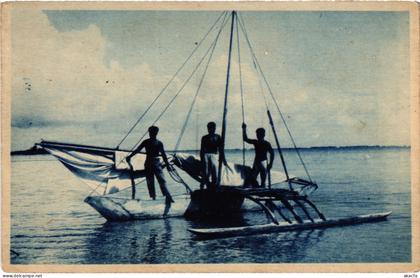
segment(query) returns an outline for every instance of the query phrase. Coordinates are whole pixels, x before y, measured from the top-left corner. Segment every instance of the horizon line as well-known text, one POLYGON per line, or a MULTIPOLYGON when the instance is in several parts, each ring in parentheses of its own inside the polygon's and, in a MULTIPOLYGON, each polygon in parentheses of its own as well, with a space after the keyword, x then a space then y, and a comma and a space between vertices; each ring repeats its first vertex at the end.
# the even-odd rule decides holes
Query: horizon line
MULTIPOLYGON (((345 145, 341 146, 327 145, 325 146, 317 146, 301 147, 297 147, 296 149, 331 149, 350 148, 411 148, 411 145, 345 145)), ((173 152, 192 151, 200 151, 197 149, 184 149, 182 150, 166 150, 166 152, 173 152)), ((242 150, 242 148, 228 148, 230 149, 225 149, 225 151, 231 151, 242 150)), ((296 148, 293 147, 283 147, 280 149, 285 150, 294 150, 296 148)), ((245 148, 245 150, 252 150, 255 148, 245 148)))
MULTIPOLYGON (((301 147, 297 147, 298 150, 307 150, 328 149, 351 149, 374 148, 411 148, 411 145, 353 145, 335 146, 331 145, 329 146, 317 146, 301 147)), ((31 148, 23 150, 16 150, 9 152, 12 154, 18 154, 22 153, 23 154, 29 152, 35 152, 40 151, 33 148, 36 146, 31 147, 31 148)), ((198 152, 201 150, 197 149, 184 149, 180 150, 166 150, 166 152, 198 152)), ((241 148, 228 148, 230 149, 225 149, 225 151, 239 151, 243 149, 241 148)), ((284 150, 293 150, 296 148, 292 147, 285 147, 280 149, 284 150)), ((245 148, 246 152, 247 151, 253 150, 253 148, 245 148)))

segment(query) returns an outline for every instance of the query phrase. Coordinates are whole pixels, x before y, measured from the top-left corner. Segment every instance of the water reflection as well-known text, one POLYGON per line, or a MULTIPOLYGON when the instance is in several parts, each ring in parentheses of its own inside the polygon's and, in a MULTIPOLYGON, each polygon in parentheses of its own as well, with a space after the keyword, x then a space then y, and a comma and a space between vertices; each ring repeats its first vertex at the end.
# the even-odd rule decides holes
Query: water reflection
POLYGON ((235 227, 251 225, 249 219, 244 217, 244 214, 238 214, 236 215, 232 215, 228 217, 216 217, 191 221, 187 221, 187 222, 189 226, 188 228, 212 228, 217 227, 221 228, 230 227, 235 227))
POLYGON ((276 233, 254 235, 228 238, 224 238, 195 241, 189 241, 189 248, 195 251, 194 255, 198 262, 209 263, 226 263, 233 262, 256 263, 296 262, 303 260, 307 256, 307 251, 314 247, 322 238, 325 232, 322 228, 318 230, 307 230, 294 232, 276 233), (213 256, 209 256, 209 250, 213 251, 213 256))
MULTIPOLYGON (((265 234, 230 238, 215 239, 203 241, 195 241, 193 236, 187 232, 187 227, 213 225, 212 221, 202 222, 189 222, 182 219, 167 219, 152 221, 137 221, 117 223, 108 222, 97 228, 92 236, 86 239, 86 251, 84 261, 91 263, 126 263, 130 264, 183 263, 222 263, 237 262, 252 263, 285 262, 295 262, 303 260, 306 256, 308 250, 318 243, 324 235, 324 230, 310 230, 295 232, 265 234)), ((242 218, 235 218, 224 225, 246 225, 246 220, 242 218)))
POLYGON ((141 221, 119 222, 107 222, 96 229, 92 237, 87 238, 85 260, 90 263, 156 263, 168 261, 167 247, 171 245, 172 239, 172 229, 170 221, 166 220, 158 220, 156 221, 141 221))
POLYGON ((145 253, 142 257, 140 261, 144 263, 155 263, 164 262, 170 260, 170 255, 169 255, 171 248, 169 247, 173 244, 172 239, 173 238, 172 233, 172 228, 171 224, 169 220, 165 219, 163 222, 163 230, 161 229, 158 230, 156 229, 151 230, 145 245, 144 247, 145 253))

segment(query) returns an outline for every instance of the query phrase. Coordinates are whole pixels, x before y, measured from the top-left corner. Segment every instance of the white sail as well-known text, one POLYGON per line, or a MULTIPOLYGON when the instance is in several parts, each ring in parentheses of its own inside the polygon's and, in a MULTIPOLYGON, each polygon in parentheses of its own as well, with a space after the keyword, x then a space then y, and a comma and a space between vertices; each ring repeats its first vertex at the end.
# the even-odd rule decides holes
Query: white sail
POLYGON ((125 158, 131 152, 103 148, 48 142, 42 142, 40 145, 46 150, 60 161, 68 169, 92 188, 105 194, 110 193, 114 193, 123 189, 131 186, 131 174, 136 184, 140 182, 144 179, 144 168, 145 154, 138 154, 133 157, 131 161, 134 171, 132 174, 125 158))
MULTIPOLYGON (((228 162, 228 166, 223 165, 222 169, 221 178, 221 185, 238 186, 249 186, 253 184, 252 168, 245 165, 228 162)), ((202 168, 199 156, 185 153, 176 153, 174 157, 173 161, 176 166, 183 170, 198 181, 202 182, 202 168)), ((285 173, 280 171, 275 171, 270 171, 271 175, 271 179, 272 185, 278 184, 287 181, 285 173)), ((289 178, 294 178, 294 177, 289 174, 289 178)))
MULTIPOLYGON (((139 153, 132 157, 131 161, 134 171, 133 173, 125 159, 131 152, 120 150, 88 146, 43 141, 40 145, 51 154, 57 158, 69 170, 97 192, 105 194, 114 193, 131 186, 131 177, 133 177, 136 184, 142 182, 145 177, 144 165, 146 154, 139 153)), ((222 166, 221 181, 221 185, 238 186, 248 186, 255 185, 251 167, 244 165, 228 162, 228 166, 222 166)), ((202 167, 199 157, 188 153, 176 153, 168 158, 175 165, 197 181, 203 182, 202 175, 202 167)), ((279 184, 288 181, 284 172, 271 170, 271 181, 272 185, 279 184)), ((295 177, 289 175, 290 179, 295 177)))

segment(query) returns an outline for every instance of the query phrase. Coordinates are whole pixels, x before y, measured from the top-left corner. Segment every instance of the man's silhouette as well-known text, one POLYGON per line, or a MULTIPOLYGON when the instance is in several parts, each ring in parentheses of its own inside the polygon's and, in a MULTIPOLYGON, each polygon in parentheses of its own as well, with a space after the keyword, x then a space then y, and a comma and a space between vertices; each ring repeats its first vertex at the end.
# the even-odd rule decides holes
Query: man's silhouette
POLYGON ((155 199, 156 195, 154 181, 154 177, 156 176, 162 193, 166 198, 166 205, 174 202, 170 193, 167 188, 166 183, 165 177, 163 172, 159 157, 161 155, 169 171, 173 170, 172 166, 169 164, 164 148, 163 143, 157 139, 157 135, 159 131, 159 128, 155 126, 150 126, 148 130, 150 138, 146 139, 140 144, 138 148, 131 153, 126 159, 129 164, 131 159, 135 154, 140 152, 144 147, 146 151, 146 158, 144 166, 145 168, 147 185, 149 190, 149 194, 151 198, 155 199))
POLYGON ((203 136, 201 140, 200 157, 202 165, 204 182, 205 182, 208 188, 214 187, 217 185, 218 171, 218 159, 221 159, 226 166, 227 164, 225 158, 223 145, 222 141, 221 136, 215 133, 216 129, 216 125, 214 122, 210 122, 207 124, 208 134, 203 136))
POLYGON ((271 145, 268 141, 264 140, 265 134, 265 128, 258 128, 256 131, 257 140, 253 139, 249 139, 247 136, 246 127, 247 127, 245 123, 242 124, 243 134, 243 140, 248 143, 254 145, 255 151, 255 156, 252 171, 255 180, 259 174, 260 175, 261 181, 260 187, 265 187, 265 182, 267 174, 267 171, 270 171, 272 167, 274 159, 274 152, 271 145), (268 165, 266 165, 267 157, 267 153, 271 154, 270 155, 270 159, 268 165))

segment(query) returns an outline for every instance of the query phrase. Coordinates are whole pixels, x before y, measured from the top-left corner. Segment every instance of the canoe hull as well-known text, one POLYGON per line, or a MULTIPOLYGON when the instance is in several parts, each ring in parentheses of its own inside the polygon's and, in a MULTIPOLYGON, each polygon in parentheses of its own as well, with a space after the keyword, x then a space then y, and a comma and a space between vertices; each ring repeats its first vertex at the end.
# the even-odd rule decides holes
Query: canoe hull
POLYGON ((235 191, 225 190, 211 190, 206 189, 202 190, 197 190, 191 193, 191 201, 184 215, 188 219, 194 220, 195 219, 211 218, 228 217, 240 213, 244 203, 244 197, 235 191))
POLYGON ((185 212, 190 202, 190 199, 188 195, 174 196, 175 203, 171 204, 170 208, 167 214, 165 216, 165 199, 151 200, 145 200, 121 198, 104 196, 90 196, 85 199, 85 201, 105 218, 109 221, 122 221, 139 220, 160 219, 170 217, 181 217, 185 212))
POLYGON ((237 227, 223 228, 201 229, 195 229, 191 228, 187 230, 201 238, 208 238, 231 237, 258 234, 293 231, 300 230, 325 228, 339 226, 353 225, 372 222, 383 221, 387 219, 391 212, 385 212, 383 213, 370 214, 344 218, 328 219, 325 221, 318 219, 314 220, 314 223, 308 220, 304 221, 304 223, 298 223, 294 222, 290 224, 286 222, 283 222, 278 225, 273 223, 260 225, 237 227))
MULTIPOLYGON (((161 198, 156 200, 147 200, 131 199, 107 196, 89 196, 84 201, 97 211, 102 216, 109 221, 120 221, 143 220, 149 220, 176 217, 184 217, 188 207, 189 207, 191 199, 189 195, 173 196, 175 202, 171 206, 167 214, 165 216, 165 199, 161 198)), ((240 208, 240 211, 250 211, 256 210, 260 209, 252 203, 244 202, 240 208)))

